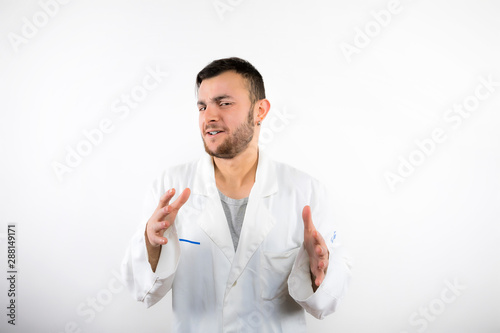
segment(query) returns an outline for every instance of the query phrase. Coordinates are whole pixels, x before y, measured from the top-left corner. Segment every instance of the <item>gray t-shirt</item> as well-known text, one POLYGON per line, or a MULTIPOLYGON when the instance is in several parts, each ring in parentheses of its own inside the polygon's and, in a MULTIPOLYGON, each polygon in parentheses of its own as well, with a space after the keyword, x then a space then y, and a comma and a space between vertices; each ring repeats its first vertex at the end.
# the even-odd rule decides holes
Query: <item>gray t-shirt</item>
POLYGON ((219 190, 219 193, 230 231, 235 251, 236 251, 238 244, 246 209, 248 201, 248 197, 241 199, 233 199, 226 196, 221 192, 219 190))

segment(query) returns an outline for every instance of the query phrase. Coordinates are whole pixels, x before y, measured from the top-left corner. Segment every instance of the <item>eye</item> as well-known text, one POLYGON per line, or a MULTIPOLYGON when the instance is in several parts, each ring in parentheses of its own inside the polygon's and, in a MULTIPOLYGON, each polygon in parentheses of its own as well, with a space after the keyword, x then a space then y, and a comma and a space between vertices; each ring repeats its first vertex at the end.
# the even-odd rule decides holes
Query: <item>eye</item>
POLYGON ((199 111, 205 111, 206 109, 206 108, 204 105, 203 107, 199 107, 199 111))
POLYGON ((218 105, 223 106, 229 106, 233 103, 229 102, 222 102, 218 105))

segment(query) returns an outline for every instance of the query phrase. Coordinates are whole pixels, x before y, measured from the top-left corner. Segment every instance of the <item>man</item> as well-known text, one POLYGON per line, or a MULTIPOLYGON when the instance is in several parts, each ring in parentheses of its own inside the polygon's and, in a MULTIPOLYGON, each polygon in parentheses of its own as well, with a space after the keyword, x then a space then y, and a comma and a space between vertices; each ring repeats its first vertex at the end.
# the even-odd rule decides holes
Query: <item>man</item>
POLYGON ((350 275, 349 268, 336 245, 336 236, 328 212, 330 204, 326 198, 324 189, 316 180, 293 168, 273 161, 259 151, 258 141, 261 125, 270 110, 270 102, 266 99, 262 76, 249 62, 237 58, 215 60, 205 67, 196 77, 199 114, 199 127, 207 155, 199 161, 170 168, 157 181, 151 192, 152 215, 133 238, 123 262, 122 271, 126 283, 136 299, 143 302, 149 307, 158 302, 171 288, 175 323, 173 327, 175 332, 305 332, 305 310, 320 319, 334 311, 346 288, 350 275), (183 190, 172 203, 176 190, 183 190))

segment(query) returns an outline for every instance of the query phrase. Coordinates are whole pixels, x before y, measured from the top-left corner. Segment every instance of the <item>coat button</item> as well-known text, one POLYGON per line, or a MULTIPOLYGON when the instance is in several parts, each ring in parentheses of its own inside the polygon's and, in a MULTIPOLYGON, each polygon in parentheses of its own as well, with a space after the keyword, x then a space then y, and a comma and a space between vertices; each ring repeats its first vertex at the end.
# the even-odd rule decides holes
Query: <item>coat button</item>
POLYGON ((237 281, 235 281, 232 286, 235 287, 237 285, 237 281))

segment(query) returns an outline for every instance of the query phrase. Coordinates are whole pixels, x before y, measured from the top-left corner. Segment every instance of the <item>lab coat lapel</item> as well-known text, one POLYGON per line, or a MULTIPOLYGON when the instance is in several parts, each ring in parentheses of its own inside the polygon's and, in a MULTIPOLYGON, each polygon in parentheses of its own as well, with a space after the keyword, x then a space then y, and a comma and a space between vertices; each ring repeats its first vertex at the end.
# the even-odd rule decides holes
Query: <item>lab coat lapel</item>
POLYGON ((235 254, 234 247, 224 211, 220 199, 215 182, 213 163, 212 159, 209 155, 205 155, 198 163, 197 171, 195 177, 192 190, 193 194, 197 195, 198 200, 204 204, 201 210, 201 217, 199 220, 199 226, 207 235, 219 248, 230 262, 232 262, 235 254))
POLYGON ((256 176, 256 180, 250 194, 246 210, 238 246, 234 259, 232 263, 231 272, 227 284, 226 293, 241 274, 247 265, 250 259, 257 250, 275 224, 275 220, 266 206, 264 202, 265 198, 278 192, 278 185, 276 173, 274 166, 262 152, 259 152, 259 158, 256 176))

